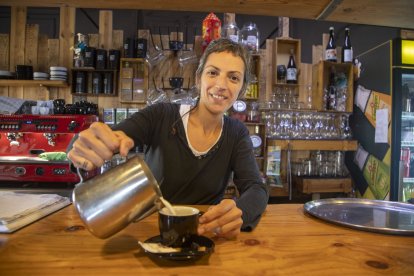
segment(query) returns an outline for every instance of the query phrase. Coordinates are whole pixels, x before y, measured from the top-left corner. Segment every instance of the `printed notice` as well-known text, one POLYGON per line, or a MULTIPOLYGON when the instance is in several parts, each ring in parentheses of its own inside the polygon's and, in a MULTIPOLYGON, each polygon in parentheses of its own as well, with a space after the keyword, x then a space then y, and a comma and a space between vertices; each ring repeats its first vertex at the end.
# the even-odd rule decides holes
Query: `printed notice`
POLYGON ((388 109, 380 109, 376 110, 376 118, 375 137, 375 143, 387 143, 388 141, 388 109))

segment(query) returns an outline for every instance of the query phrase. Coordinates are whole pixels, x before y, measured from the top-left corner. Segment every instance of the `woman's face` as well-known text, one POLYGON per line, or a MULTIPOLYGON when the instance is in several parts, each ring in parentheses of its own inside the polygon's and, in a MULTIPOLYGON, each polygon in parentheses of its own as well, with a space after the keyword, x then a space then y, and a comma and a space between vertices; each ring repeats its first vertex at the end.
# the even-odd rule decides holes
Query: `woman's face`
POLYGON ((214 53, 210 54, 207 60, 199 82, 200 90, 200 105, 204 106, 208 111, 214 114, 222 114, 230 108, 236 100, 243 85, 245 66, 243 60, 239 57, 234 55, 230 52, 221 52, 219 53, 214 53))

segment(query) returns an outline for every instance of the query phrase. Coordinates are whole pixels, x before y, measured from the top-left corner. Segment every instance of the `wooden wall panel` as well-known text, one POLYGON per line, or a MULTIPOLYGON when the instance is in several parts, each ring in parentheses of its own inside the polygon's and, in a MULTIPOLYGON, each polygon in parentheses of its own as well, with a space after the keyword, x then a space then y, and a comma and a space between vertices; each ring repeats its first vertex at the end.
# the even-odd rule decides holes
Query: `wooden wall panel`
POLYGON ((124 49, 123 48, 124 35, 123 30, 113 30, 112 39, 112 49, 120 50, 124 49))
POLYGON ((59 64, 59 47, 60 43, 59 39, 48 39, 48 54, 47 52, 48 58, 48 67, 53 66, 58 66, 59 64))
POLYGON ((99 48, 99 34, 88 34, 89 40, 89 47, 99 48))
MULTIPOLYGON (((38 60, 37 56, 38 52, 39 25, 35 24, 27 24, 26 27, 24 57, 25 55, 24 64, 33 66, 33 72, 38 71, 38 60)), ((37 100, 39 96, 39 86, 35 86, 31 87, 23 87, 23 95, 24 99, 33 100, 37 100)))
POLYGON ((39 34, 38 40, 37 59, 38 71, 40 72, 44 72, 48 73, 49 71, 48 58, 48 36, 43 34, 39 34))
MULTIPOLYGON (((99 13, 99 47, 107 50, 112 49, 113 45, 112 41, 113 37, 113 15, 112 11, 105 10, 101 10, 99 13)), ((115 107, 119 106, 118 97, 98 97, 97 101, 100 111, 104 108, 115 107)), ((92 97, 88 97, 88 100, 93 100, 92 97)))
MULTIPOLYGON (((74 45, 75 27, 76 9, 72 7, 61 7, 60 12, 59 51, 59 65, 68 68, 68 77, 70 81, 71 76, 70 72, 70 68, 72 68, 73 62, 73 52, 72 48, 74 45)), ((71 91, 70 87, 67 88, 62 88, 58 89, 58 94, 56 97, 65 99, 67 103, 72 103, 71 91)))
POLYGON ((100 48, 102 48, 108 50, 112 48, 112 44, 113 24, 113 15, 112 11, 105 10, 101 10, 100 12, 99 10, 99 44, 100 48))
POLYGON ((25 57, 24 64, 27 65, 32 65, 33 67, 33 71, 38 71, 38 57, 37 59, 38 51, 38 47, 39 29, 39 25, 35 24, 27 24, 26 27, 25 47, 25 51, 24 53, 25 57))
POLYGON ((9 50, 10 50, 9 46, 10 42, 9 38, 10 38, 9 34, 0 34, 0 70, 4 70, 9 71, 9 50))
MULTIPOLYGON (((0 34, 0 70, 4 70, 9 71, 9 42, 10 44, 9 38, 9 34, 0 34)), ((3 96, 8 97, 9 95, 9 87, 0 86, 0 96, 3 96)))
MULTIPOLYGON (((9 65, 10 71, 15 71, 15 66, 18 64, 24 64, 24 53, 26 28, 27 8, 18 6, 16 7, 11 7, 11 20, 10 43, 10 61, 9 65)), ((23 87, 9 87, 9 97, 19 98, 23 98, 23 87)))

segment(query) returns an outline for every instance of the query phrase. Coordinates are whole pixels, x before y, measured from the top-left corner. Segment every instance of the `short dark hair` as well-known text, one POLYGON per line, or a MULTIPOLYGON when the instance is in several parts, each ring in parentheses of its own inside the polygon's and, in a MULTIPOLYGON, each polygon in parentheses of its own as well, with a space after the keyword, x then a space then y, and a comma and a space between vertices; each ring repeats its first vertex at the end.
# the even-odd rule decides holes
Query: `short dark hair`
POLYGON ((242 59, 245 66, 244 74, 243 83, 242 87, 239 93, 239 97, 244 95, 248 84, 249 84, 251 76, 250 75, 250 58, 251 60, 250 54, 244 46, 231 40, 227 38, 219 38, 219 39, 211 41, 205 50, 203 54, 200 59, 198 67, 196 71, 196 79, 200 80, 203 71, 207 60, 210 54, 215 53, 228 52, 233 54, 233 55, 242 59))

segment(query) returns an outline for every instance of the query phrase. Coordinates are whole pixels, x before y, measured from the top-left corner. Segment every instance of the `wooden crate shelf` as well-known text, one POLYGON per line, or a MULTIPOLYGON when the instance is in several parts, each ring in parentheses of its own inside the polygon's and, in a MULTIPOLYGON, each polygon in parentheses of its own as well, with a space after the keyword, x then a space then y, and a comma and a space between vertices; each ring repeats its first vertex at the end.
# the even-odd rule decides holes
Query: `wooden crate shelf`
POLYGON ((21 86, 29 87, 38 86, 55 87, 64 88, 69 87, 69 85, 66 81, 52 80, 0 80, 0 86, 14 86, 12 87, 21 86))
POLYGON ((297 185, 297 189, 303 193, 307 194, 318 193, 336 193, 338 192, 347 193, 351 192, 352 186, 352 178, 322 178, 318 177, 312 178, 294 177, 293 180, 297 185))
POLYGON ((291 150, 330 150, 334 151, 338 150, 343 151, 356 151, 358 144, 356 140, 285 140, 267 139, 267 146, 280 146, 282 150, 287 150, 289 145, 291 150))

